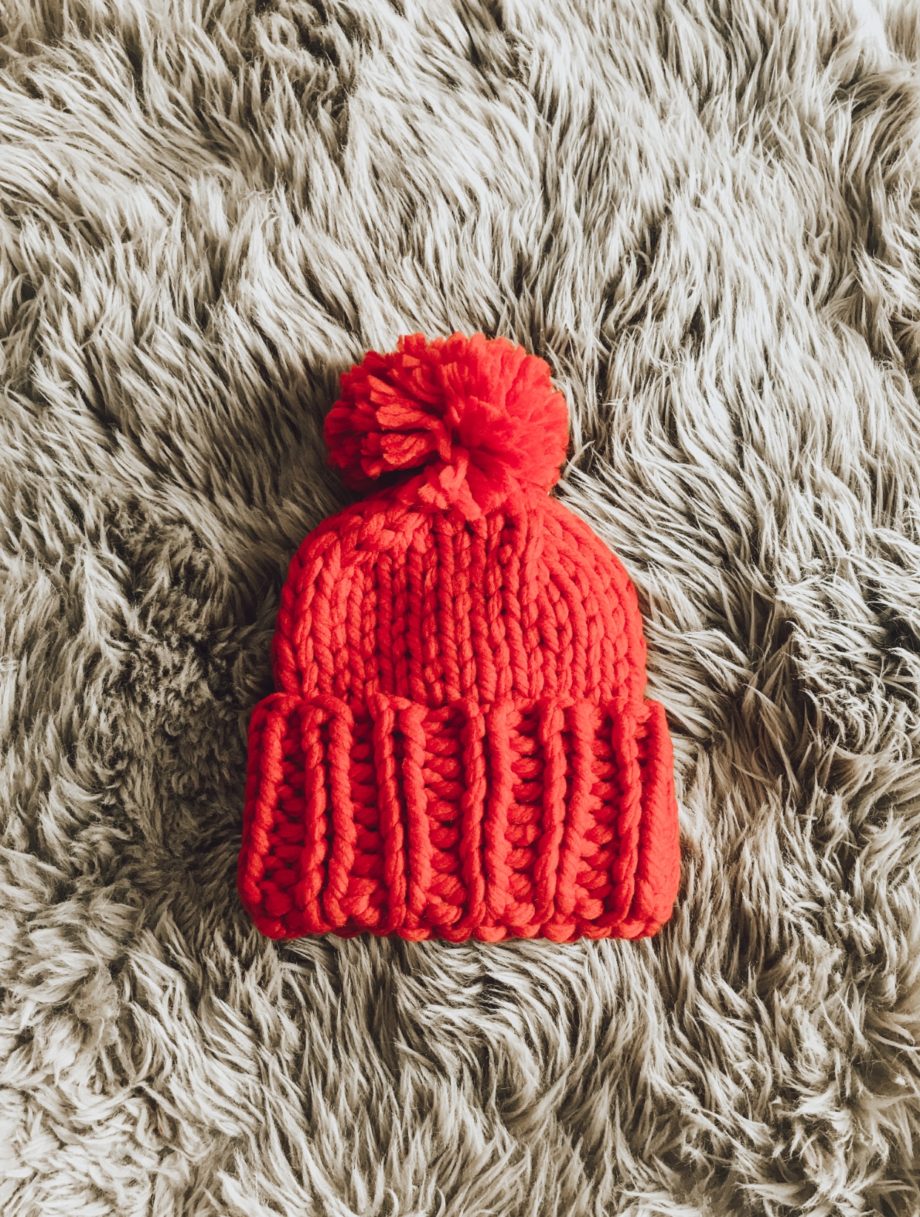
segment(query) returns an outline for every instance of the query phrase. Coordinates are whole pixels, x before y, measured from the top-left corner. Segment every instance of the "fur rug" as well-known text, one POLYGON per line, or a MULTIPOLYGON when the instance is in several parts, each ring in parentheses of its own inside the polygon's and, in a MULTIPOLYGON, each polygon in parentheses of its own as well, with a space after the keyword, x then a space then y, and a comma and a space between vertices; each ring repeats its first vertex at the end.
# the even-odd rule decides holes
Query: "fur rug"
POLYGON ((0 0, 0 546, 2 550, 0 728, 0 1207, 7 1217, 297 1217, 905 1215, 920 1211, 920 406, 920 13, 913 1, 653 0, 0 0), (574 451, 558 493, 616 549, 636 581, 648 626, 651 693, 667 706, 677 754, 684 855, 678 911, 655 942, 481 946, 322 939, 275 945, 252 931, 234 892, 248 710, 270 687, 268 651, 285 564, 304 533, 347 499, 324 460, 319 428, 344 366, 405 331, 504 333, 550 359, 574 408, 574 451))

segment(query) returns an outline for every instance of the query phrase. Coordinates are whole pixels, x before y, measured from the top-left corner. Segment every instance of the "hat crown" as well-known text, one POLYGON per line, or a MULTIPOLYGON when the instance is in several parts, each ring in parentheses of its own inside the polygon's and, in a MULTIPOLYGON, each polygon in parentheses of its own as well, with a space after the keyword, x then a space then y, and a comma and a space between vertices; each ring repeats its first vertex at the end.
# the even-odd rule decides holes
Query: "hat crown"
POLYGON ((361 703, 375 693, 391 694, 434 707, 469 699, 486 705, 503 699, 575 699, 587 697, 628 705, 640 704, 645 677, 645 648, 636 593, 622 565, 583 522, 546 495, 530 492, 508 502, 500 509, 471 520, 460 509, 436 510, 383 496, 354 505, 312 533, 295 558, 283 594, 274 654, 278 688, 301 695, 330 694, 350 703, 361 703))

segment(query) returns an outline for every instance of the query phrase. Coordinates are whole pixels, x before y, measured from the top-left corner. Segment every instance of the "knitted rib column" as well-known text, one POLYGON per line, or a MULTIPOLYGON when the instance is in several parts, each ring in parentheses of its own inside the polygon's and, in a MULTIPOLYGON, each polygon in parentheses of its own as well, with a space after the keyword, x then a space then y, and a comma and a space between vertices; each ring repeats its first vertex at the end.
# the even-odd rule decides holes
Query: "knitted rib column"
POLYGON ((679 843, 671 747, 663 708, 645 697, 645 646, 635 592, 621 564, 585 524, 550 496, 567 444, 567 409, 545 363, 505 340, 455 334, 446 339, 403 338, 393 354, 372 353, 342 377, 341 394, 325 421, 330 460, 352 488, 373 493, 320 525, 303 543, 291 564, 279 611, 272 655, 276 688, 253 712, 238 883, 243 902, 261 932, 277 938, 329 932, 395 934, 411 939, 633 937, 654 934, 670 915, 679 883, 679 843))

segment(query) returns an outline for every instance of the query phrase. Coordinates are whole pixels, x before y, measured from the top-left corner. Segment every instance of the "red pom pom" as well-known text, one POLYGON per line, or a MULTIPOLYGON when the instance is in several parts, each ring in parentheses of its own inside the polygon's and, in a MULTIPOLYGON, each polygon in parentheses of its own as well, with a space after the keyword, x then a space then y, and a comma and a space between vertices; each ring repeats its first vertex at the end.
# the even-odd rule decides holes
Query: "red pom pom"
POLYGON ((547 490, 556 482, 569 439, 566 400, 552 385, 548 363, 505 339, 456 334, 428 342, 420 333, 401 338, 394 353, 371 352, 341 378, 341 395, 327 416, 324 430, 330 461, 352 488, 365 489, 376 479, 391 473, 421 471, 412 488, 422 499, 444 506, 454 502, 473 510, 489 510, 522 485, 547 490))

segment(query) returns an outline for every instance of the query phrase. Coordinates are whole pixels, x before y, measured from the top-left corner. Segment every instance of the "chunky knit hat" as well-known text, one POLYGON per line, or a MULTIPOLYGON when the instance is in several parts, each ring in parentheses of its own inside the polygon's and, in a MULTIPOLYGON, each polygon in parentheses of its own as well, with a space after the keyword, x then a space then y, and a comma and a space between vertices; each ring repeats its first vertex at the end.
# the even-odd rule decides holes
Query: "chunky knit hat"
POLYGON ((566 454, 566 402, 551 383, 549 365, 506 340, 456 334, 429 342, 417 334, 401 339, 394 354, 371 353, 341 379, 341 392, 324 425, 331 460, 352 488, 377 491, 314 529, 293 558, 281 599, 272 653, 276 688, 253 712, 238 881, 242 900, 260 931, 272 937, 369 932, 412 939, 638 937, 655 933, 671 914, 679 879, 679 846, 670 739, 662 706, 644 697, 646 652, 635 591, 619 561, 582 522, 548 494, 566 454))

